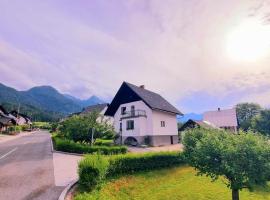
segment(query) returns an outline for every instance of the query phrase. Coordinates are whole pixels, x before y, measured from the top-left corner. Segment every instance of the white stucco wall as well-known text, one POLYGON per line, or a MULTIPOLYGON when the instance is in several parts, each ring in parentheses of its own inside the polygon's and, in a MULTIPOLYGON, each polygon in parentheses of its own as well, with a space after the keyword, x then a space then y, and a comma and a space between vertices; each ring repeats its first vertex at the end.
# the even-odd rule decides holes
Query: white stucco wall
POLYGON ((153 135, 178 135, 177 122, 176 115, 174 114, 169 113, 160 111, 153 110, 152 115, 153 131, 153 135), (161 121, 165 121, 165 127, 161 127, 161 121))
POLYGON ((113 125, 114 119, 114 118, 109 116, 105 116, 104 114, 106 111, 108 107, 107 105, 100 113, 101 117, 98 117, 97 121, 99 122, 104 121, 106 121, 108 124, 113 125))
POLYGON ((122 135, 125 136, 142 136, 149 135, 153 132, 152 115, 152 110, 142 101, 136 101, 130 103, 122 104, 118 109, 114 116, 114 125, 116 132, 120 132, 120 122, 122 122, 122 135), (131 106, 135 106, 135 110, 144 110, 146 113, 146 117, 140 116, 141 117, 136 117, 123 119, 120 121, 122 115, 121 114, 121 107, 126 107, 126 111, 128 112, 131 110, 131 106), (133 120, 134 122, 134 130, 126 130, 126 126, 127 120, 133 120))

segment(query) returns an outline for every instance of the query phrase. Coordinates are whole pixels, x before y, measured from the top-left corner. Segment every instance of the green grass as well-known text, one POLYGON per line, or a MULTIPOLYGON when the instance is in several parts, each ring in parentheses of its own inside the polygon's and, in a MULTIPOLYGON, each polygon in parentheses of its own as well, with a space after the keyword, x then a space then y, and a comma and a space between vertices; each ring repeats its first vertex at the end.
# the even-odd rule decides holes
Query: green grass
MULTIPOLYGON (((96 199, 103 200, 231 200, 231 192, 221 180, 215 182, 211 182, 210 178, 203 176, 196 176, 196 172, 193 168, 185 166, 175 168, 159 170, 128 176, 124 176, 118 179, 107 181, 109 182, 104 183, 100 190, 95 190, 89 193, 76 194, 75 200, 92 200, 96 199)), ((252 193, 247 190, 240 191, 240 200, 270 200, 270 185, 265 188, 256 188, 252 193)))

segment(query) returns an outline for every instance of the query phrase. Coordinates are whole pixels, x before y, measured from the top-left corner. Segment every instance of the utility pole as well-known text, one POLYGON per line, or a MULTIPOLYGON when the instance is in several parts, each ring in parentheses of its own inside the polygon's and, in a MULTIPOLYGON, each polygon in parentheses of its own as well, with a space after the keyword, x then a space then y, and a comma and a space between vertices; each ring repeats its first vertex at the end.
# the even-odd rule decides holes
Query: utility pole
POLYGON ((92 128, 91 134, 92 132, 91 137, 91 146, 93 146, 93 142, 94 136, 95 128, 92 128))

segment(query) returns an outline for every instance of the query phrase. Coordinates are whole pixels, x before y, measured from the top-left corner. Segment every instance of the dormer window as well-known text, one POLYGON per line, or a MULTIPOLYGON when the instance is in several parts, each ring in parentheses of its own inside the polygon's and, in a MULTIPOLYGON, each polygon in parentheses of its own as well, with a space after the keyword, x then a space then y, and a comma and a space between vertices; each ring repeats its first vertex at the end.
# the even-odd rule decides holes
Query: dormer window
POLYGON ((126 107, 121 107, 121 114, 124 115, 126 111, 126 107))

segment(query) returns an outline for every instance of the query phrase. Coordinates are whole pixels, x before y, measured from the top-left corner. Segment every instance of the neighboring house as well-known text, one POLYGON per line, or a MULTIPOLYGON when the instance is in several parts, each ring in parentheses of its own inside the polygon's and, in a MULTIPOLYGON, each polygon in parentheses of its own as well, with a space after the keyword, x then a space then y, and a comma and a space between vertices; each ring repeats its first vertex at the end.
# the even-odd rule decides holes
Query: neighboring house
POLYGON ((24 124, 31 125, 32 123, 30 117, 28 117, 28 116, 17 112, 17 111, 14 110, 9 113, 16 118, 17 125, 26 125, 24 124))
POLYGON ((97 112, 101 115, 100 116, 97 120, 98 122, 105 121, 112 125, 113 125, 113 117, 107 116, 104 115, 104 114, 106 111, 109 105, 108 103, 104 103, 102 104, 98 104, 89 106, 83 109, 82 112, 78 113, 79 115, 83 115, 88 114, 92 112, 97 112))
POLYGON ((154 146, 174 144, 179 143, 176 115, 182 115, 182 113, 162 97, 158 94, 145 89, 143 85, 139 87, 124 81, 105 113, 108 116, 114 117, 114 127, 116 131, 120 136, 120 143, 130 144, 134 145, 147 144, 154 146))
POLYGON ((181 126, 178 130, 180 132, 184 131, 188 129, 193 129, 191 128, 199 127, 211 129, 212 128, 219 128, 217 127, 213 124, 209 123, 211 122, 200 120, 195 120, 189 119, 188 121, 181 126))
POLYGON ((97 120, 99 122, 102 122, 100 121, 106 122, 112 125, 113 125, 113 119, 114 121, 113 117, 107 116, 104 115, 104 114, 106 111, 109 105, 108 103, 104 103, 102 104, 98 104, 89 106, 85 108, 80 112, 74 113, 69 116, 70 117, 74 115, 86 115, 92 112, 97 112, 100 114, 100 118, 99 116, 97 120))
POLYGON ((218 110, 214 111, 208 111, 203 114, 203 120, 206 121, 210 122, 210 123, 215 125, 217 127, 234 132, 237 132, 238 130, 238 124, 236 110, 235 108, 229 109, 227 109, 221 110, 219 107, 218 110))
POLYGON ((0 115, 0 131, 6 131, 8 126, 16 125, 16 121, 14 119, 10 118, 5 115, 4 116, 1 112, 0 115))

